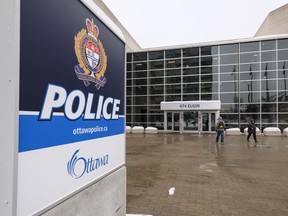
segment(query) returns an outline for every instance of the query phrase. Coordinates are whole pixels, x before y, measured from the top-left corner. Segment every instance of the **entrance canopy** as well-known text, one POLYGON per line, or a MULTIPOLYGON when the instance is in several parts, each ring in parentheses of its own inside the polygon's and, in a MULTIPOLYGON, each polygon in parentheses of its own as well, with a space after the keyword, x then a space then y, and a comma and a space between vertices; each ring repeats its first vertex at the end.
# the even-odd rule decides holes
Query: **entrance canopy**
POLYGON ((161 110, 166 111, 209 111, 219 111, 221 108, 221 101, 215 100, 211 100, 207 101, 176 101, 168 102, 162 101, 161 104, 161 110))

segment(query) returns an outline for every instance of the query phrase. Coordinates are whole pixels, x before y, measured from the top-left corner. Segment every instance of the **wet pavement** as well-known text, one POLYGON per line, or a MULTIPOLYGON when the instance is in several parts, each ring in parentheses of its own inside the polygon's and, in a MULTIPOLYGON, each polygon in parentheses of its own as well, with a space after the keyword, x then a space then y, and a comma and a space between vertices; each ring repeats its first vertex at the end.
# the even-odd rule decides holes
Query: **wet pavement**
POLYGON ((126 160, 127 172, 127 214, 144 214, 156 216, 281 216, 288 216, 288 137, 270 137, 258 136, 259 142, 256 146, 253 140, 247 143, 245 135, 235 136, 225 136, 224 146, 215 143, 215 134, 200 135, 196 134, 169 134, 159 133, 157 134, 127 134, 126 160))

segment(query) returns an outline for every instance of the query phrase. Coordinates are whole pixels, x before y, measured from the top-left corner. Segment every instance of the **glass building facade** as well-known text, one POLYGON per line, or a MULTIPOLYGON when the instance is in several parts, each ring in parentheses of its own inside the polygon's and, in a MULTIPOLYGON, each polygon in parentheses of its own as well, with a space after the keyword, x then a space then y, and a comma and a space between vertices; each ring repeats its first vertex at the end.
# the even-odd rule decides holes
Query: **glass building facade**
MULTIPOLYGON (((288 126, 288 93, 287 89, 288 79, 288 38, 275 38, 267 40, 254 40, 198 46, 193 46, 143 50, 138 52, 127 53, 127 88, 126 125, 133 126, 141 125, 145 127, 152 126, 163 130, 164 113, 160 108, 160 101, 188 101, 221 100, 221 108, 220 113, 226 123, 228 128, 237 127, 242 131, 247 126, 247 122, 252 118, 256 120, 257 127, 262 131, 265 127, 278 127, 282 130, 288 126)), ((197 121, 197 113, 184 113, 184 117, 197 121)))

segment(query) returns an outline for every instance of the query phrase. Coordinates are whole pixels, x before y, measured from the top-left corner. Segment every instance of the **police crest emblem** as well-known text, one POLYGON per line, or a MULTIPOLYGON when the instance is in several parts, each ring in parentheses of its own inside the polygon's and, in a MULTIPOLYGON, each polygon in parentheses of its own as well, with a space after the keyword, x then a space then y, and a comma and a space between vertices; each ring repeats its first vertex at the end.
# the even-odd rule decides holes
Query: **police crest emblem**
POLYGON ((81 80, 84 82, 85 86, 89 86, 91 82, 96 84, 94 85, 98 90, 105 85, 106 81, 105 72, 107 68, 107 58, 102 42, 98 39, 99 33, 99 29, 94 23, 93 19, 86 19, 86 23, 87 29, 83 29, 74 37, 75 43, 74 47, 76 56, 79 64, 74 67, 75 72, 79 80, 81 80))

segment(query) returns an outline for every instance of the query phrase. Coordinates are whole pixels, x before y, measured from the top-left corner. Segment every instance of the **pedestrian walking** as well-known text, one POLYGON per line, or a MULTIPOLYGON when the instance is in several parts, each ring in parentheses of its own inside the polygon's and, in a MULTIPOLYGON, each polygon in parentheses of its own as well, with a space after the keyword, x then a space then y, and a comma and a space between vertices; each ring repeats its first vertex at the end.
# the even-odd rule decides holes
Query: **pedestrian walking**
POLYGON ((254 119, 251 119, 249 124, 248 127, 248 131, 247 140, 249 143, 250 136, 253 135, 253 138, 256 143, 258 142, 256 135, 256 127, 254 119))
POLYGON ((223 117, 219 117, 217 120, 216 129, 217 134, 216 139, 217 144, 219 140, 219 136, 221 139, 221 143, 223 146, 224 142, 224 135, 225 127, 225 123, 222 118, 223 117))

